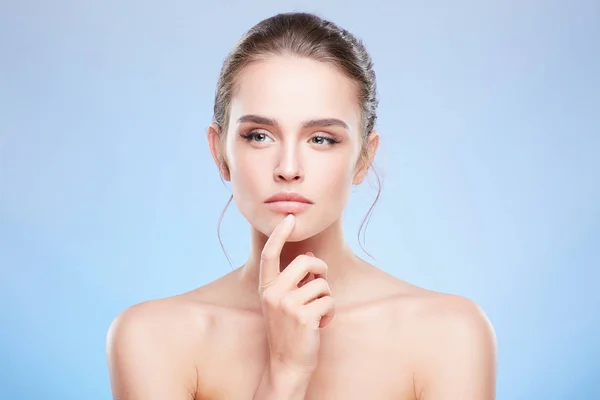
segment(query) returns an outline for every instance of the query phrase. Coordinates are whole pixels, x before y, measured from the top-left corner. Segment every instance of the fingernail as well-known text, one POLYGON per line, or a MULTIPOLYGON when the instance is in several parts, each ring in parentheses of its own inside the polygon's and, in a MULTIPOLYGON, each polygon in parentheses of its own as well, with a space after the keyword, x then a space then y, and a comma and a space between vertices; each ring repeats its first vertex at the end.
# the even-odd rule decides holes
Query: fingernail
POLYGON ((311 252, 308 252, 305 254, 311 257, 314 257, 314 254, 311 252))
POLYGON ((294 217, 294 215, 292 214, 288 214, 286 218, 286 219, 288 223, 292 221, 293 221, 294 217))

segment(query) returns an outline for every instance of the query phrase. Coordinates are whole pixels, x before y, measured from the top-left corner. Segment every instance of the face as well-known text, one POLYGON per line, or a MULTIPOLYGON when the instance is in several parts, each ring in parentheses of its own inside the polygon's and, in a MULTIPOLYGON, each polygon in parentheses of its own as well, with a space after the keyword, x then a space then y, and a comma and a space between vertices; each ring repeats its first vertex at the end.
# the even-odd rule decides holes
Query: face
MULTIPOLYGON (((359 158, 362 145, 361 132, 361 116, 356 89, 352 82, 333 65, 309 59, 290 56, 277 56, 253 63, 244 69, 237 78, 237 89, 232 100, 224 150, 229 171, 224 177, 231 181, 234 200, 239 210, 254 228, 268 236, 279 222, 290 212, 296 215, 296 225, 290 241, 300 241, 319 233, 340 218, 347 203, 352 185, 362 182, 367 168, 360 168, 359 158)), ((210 145, 216 160, 216 145, 214 139, 210 145)))

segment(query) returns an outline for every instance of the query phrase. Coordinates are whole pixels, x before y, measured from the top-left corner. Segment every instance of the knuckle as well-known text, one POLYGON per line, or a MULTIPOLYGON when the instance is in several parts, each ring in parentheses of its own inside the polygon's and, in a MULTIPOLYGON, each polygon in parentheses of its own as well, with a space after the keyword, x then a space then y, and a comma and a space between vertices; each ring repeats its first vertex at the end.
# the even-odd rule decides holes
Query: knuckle
POLYGON ((322 278, 318 278, 314 280, 315 283, 314 283, 319 291, 329 293, 330 291, 329 283, 324 279, 322 278))
POLYGON ((262 293, 262 299, 264 304, 270 307, 276 307, 280 301, 279 300, 278 296, 274 293, 272 289, 264 289, 262 293))
POLYGON ((283 311, 287 313, 293 313, 294 309, 294 304, 292 300, 289 296, 286 296, 282 298, 280 302, 280 306, 283 311))
POLYGON ((326 273, 328 269, 328 265, 322 260, 317 260, 315 264, 314 264, 316 269, 321 273, 326 274, 326 273))
POLYGON ((311 266, 310 257, 305 255, 299 255, 291 262, 289 266, 282 271, 282 274, 284 274, 288 271, 291 271, 288 273, 294 273, 301 272, 306 273, 310 272, 311 266))
POLYGON ((301 255, 297 257, 300 259, 304 268, 311 270, 311 272, 315 272, 322 273, 326 272, 328 267, 326 263, 322 260, 318 258, 305 255, 301 255))
POLYGON ((297 322, 301 325, 307 325, 309 322, 309 316, 307 312, 303 309, 299 309, 295 314, 295 318, 297 322))
POLYGON ((310 263, 310 258, 312 258, 306 255, 302 254, 298 256, 297 256, 294 262, 300 264, 303 269, 307 269, 309 267, 310 263))
POLYGON ((270 262, 270 261, 274 260, 274 256, 269 252, 267 251, 263 251, 261 254, 260 258, 261 262, 266 263, 270 262))
POLYGON ((327 305, 328 305, 330 309, 335 309, 335 301, 333 297, 331 296, 327 296, 327 305))
POLYGON ((321 288, 329 287, 328 281, 321 277, 315 279, 315 284, 316 284, 321 288))
POLYGON ((323 307, 328 308, 332 307, 334 305, 334 301, 332 296, 330 295, 324 295, 320 300, 322 301, 323 307))

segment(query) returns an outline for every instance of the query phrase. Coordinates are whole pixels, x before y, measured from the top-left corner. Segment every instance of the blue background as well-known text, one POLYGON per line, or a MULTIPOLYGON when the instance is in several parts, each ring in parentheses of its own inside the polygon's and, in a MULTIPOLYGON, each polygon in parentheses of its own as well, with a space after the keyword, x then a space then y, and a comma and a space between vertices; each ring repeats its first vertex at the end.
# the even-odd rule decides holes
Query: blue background
MULTIPOLYGON (((375 61, 381 99, 378 126, 383 141, 377 161, 385 176, 383 193, 367 232, 366 249, 377 258, 376 265, 400 278, 434 290, 462 294, 481 304, 496 328, 499 350, 498 399, 600 399, 600 135, 600 4, 596 1, 470 1, 390 2, 277 1, 245 2, 63 1, 2 1, 0 11, 0 399, 110 399, 104 339, 110 322, 124 308, 144 300, 177 294, 205 284, 231 270, 217 240, 216 221, 231 192, 220 180, 206 144, 205 129, 211 120, 213 95, 221 62, 244 31, 275 12, 298 10, 315 12, 340 24, 364 40, 375 61)), ((249 247, 248 225, 233 206, 223 221, 222 236, 235 265, 241 264, 249 247)), ((355 235, 376 192, 367 183, 355 190, 345 216, 348 239, 363 257, 355 235)))

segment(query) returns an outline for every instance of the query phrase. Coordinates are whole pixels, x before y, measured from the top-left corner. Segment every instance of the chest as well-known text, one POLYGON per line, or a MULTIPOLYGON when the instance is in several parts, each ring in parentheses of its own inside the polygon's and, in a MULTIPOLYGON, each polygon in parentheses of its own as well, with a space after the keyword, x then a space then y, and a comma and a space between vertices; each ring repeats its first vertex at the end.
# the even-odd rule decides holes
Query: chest
MULTIPOLYGON (((306 400, 329 399, 342 399, 346 400, 361 399, 413 399, 413 390, 412 373, 409 362, 392 330, 380 325, 356 324, 348 322, 334 325, 322 330, 318 366, 311 379, 307 393, 306 400)), ((268 359, 268 344, 265 333, 259 328, 246 330, 245 335, 229 335, 229 340, 221 341, 219 347, 221 351, 216 355, 210 375, 205 380, 203 399, 250 399, 259 383, 268 359)), ((244 332, 238 326, 238 332, 244 332)))

